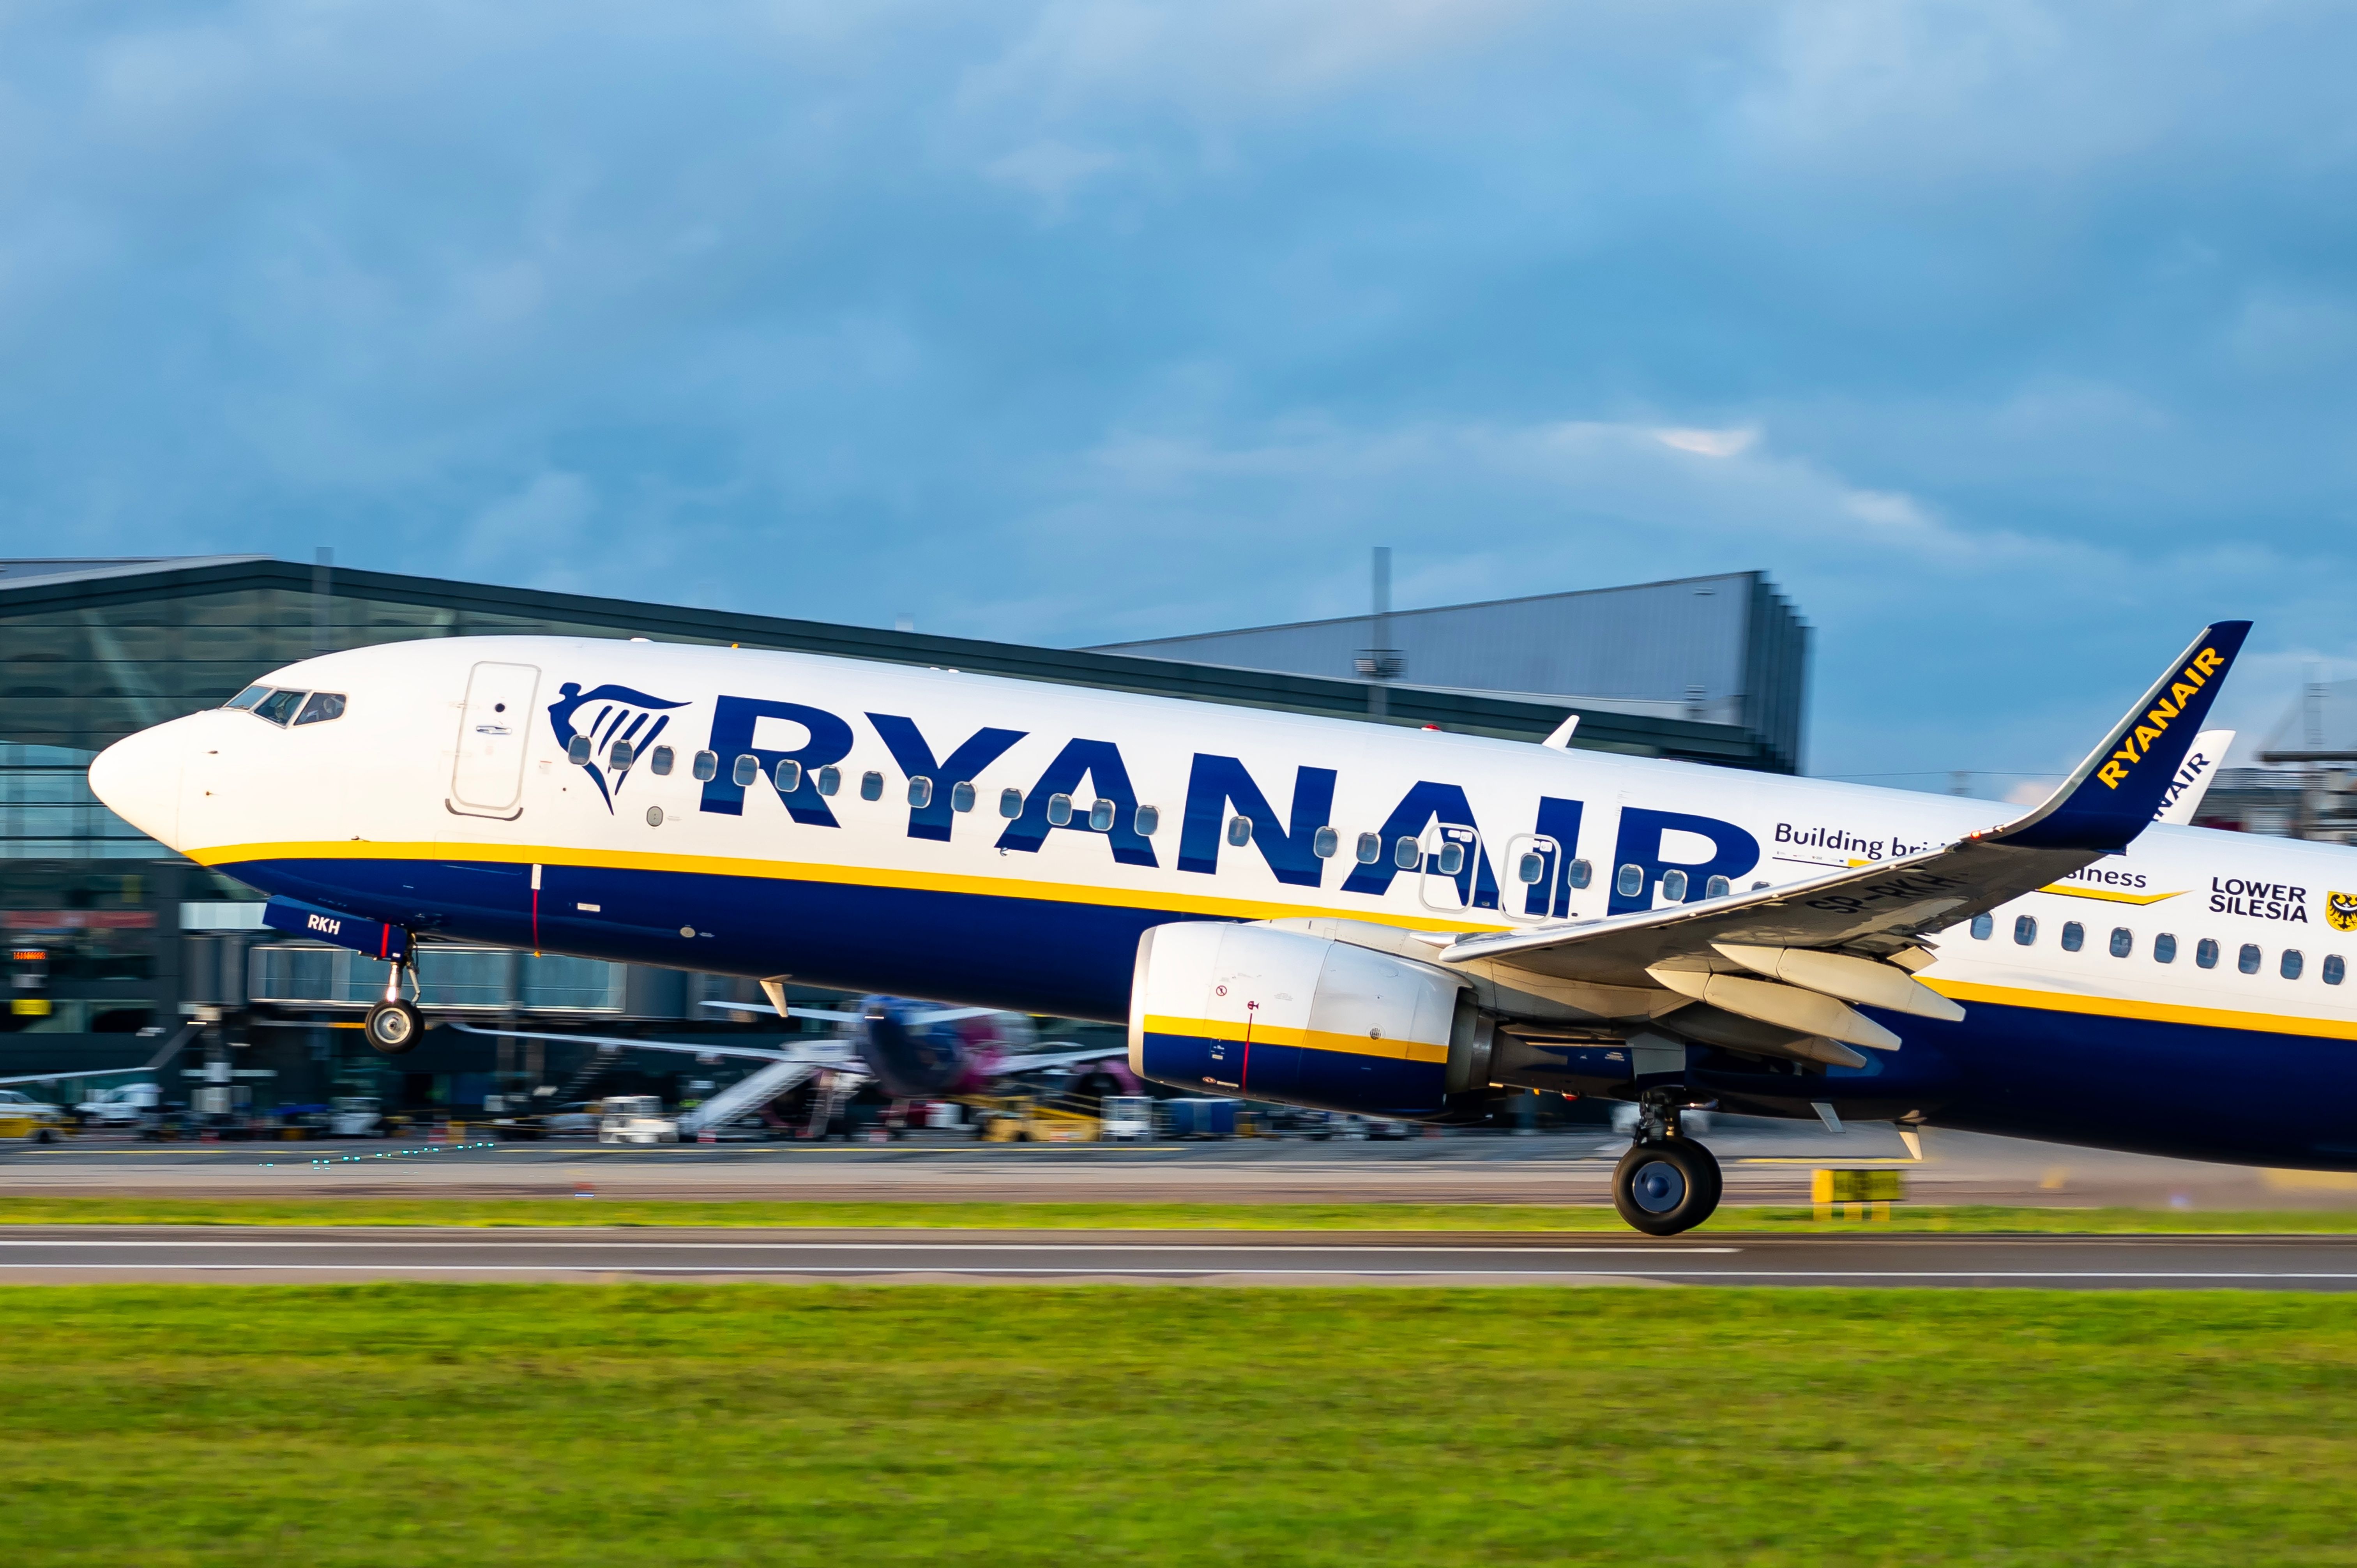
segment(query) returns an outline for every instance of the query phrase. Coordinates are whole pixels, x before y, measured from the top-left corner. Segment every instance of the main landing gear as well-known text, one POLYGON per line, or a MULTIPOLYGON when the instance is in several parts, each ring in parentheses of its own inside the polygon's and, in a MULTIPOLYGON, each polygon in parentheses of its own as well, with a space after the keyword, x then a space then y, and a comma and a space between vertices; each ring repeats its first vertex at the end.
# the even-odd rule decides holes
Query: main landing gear
POLYGON ((1613 1190, 1616 1209, 1631 1227, 1649 1235, 1670 1236, 1690 1230, 1710 1216, 1722 1197, 1723 1180, 1718 1164, 1706 1147, 1680 1132, 1679 1108, 1656 1090, 1642 1098, 1637 1138, 1615 1169, 1613 1190))
POLYGON ((416 1005, 401 996, 403 976, 408 974, 411 993, 416 993, 414 960, 407 958, 393 962, 383 999, 371 1006, 365 1018, 362 1030, 370 1044, 381 1053, 392 1057, 404 1054, 415 1047, 424 1031, 424 1021, 416 1005))

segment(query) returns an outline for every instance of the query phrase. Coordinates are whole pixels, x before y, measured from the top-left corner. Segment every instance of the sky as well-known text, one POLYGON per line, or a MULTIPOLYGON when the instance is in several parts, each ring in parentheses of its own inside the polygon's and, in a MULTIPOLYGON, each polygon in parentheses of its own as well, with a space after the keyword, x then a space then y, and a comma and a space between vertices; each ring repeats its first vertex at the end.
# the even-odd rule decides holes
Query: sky
POLYGON ((2258 622, 2222 713, 2252 735, 2271 728, 2306 679, 2357 676, 2357 5, 2233 0, 2201 4, 1418 0, 645 5, 273 0, 216 5, 0 3, 0 554, 263 553, 490 582, 1046 644, 1078 645, 1361 611, 1370 545, 1392 546, 1402 607, 1759 567, 1816 628, 1809 771, 1933 788, 1966 768, 1993 794, 2065 770, 2208 618, 2258 622))

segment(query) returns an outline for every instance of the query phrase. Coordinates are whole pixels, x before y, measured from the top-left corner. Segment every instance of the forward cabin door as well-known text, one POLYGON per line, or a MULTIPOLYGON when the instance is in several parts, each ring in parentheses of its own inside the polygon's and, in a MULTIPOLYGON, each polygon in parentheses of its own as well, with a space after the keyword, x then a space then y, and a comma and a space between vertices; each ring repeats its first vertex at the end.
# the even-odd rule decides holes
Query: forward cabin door
POLYGON ((511 818, 519 813, 528 738, 540 671, 535 666, 486 661, 473 666, 462 708, 452 789, 452 809, 469 814, 511 818))

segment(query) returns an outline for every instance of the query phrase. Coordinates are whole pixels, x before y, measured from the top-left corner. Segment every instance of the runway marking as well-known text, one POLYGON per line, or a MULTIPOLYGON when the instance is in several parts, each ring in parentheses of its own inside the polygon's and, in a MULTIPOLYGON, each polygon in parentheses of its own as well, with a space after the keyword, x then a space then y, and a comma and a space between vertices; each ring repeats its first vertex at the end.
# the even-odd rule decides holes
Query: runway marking
POLYGON ((1301 1244, 1153 1243, 886 1242, 691 1242, 609 1240, 360 1240, 346 1239, 307 1240, 194 1239, 186 1240, 30 1240, 0 1237, 0 1249, 189 1250, 329 1249, 391 1251, 496 1247, 543 1250, 641 1251, 803 1251, 1157 1253, 1189 1250, 1295 1255, 1341 1253, 1471 1255, 1562 1255, 1577 1254, 1661 1255, 1733 1254, 1743 1250, 1736 1246, 1502 1246, 1301 1244))
MULTIPOLYGON (((1337 1278, 1399 1277, 1508 1278, 1535 1281, 1630 1278, 1697 1280, 1969 1280, 2276 1281, 2357 1282, 2357 1273, 2293 1272, 2096 1271, 1835 1271, 1508 1270, 1221 1268, 1213 1264, 1189 1268, 1141 1267, 1098 1274, 1067 1268, 1015 1265, 987 1266, 913 1263, 899 1271, 865 1265, 731 1266, 650 1268, 502 1264, 399 1264, 407 1273, 587 1273, 698 1276, 713 1274, 862 1275, 899 1273, 987 1276, 1030 1275, 1080 1278, 1146 1275, 1176 1277, 1330 1275, 1337 1278)), ((167 1268, 203 1272, 382 1272, 384 1266, 363 1263, 84 1263, 72 1265, 0 1262, 0 1270, 101 1271, 167 1268)))

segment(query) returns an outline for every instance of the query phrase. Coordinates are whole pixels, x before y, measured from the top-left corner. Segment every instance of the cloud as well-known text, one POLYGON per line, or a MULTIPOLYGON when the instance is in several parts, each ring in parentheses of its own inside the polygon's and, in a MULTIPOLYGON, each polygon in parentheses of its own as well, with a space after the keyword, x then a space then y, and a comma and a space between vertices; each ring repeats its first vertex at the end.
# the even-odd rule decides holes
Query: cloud
POLYGON ((1517 3, 1038 0, 998 7, 734 0, 705 7, 156 0, 151 5, 0 10, 0 525, 71 551, 264 550, 740 609, 1070 643, 1357 610, 1371 543, 1397 548, 1402 602, 1426 603, 1761 567, 1816 626, 1813 757, 1827 772, 2062 770, 2197 625, 2226 613, 2259 619, 2244 687, 2279 712, 2307 657, 2357 660, 2357 380, 2356 209, 2357 107, 2341 81, 2357 16, 2296 4, 2148 9, 2019 0, 1517 3))
POLYGON ((1759 431, 1748 428, 1719 430, 1687 428, 1657 429, 1652 433, 1656 440, 1672 448, 1710 457, 1722 458, 1738 456, 1753 446, 1759 438, 1759 431))

